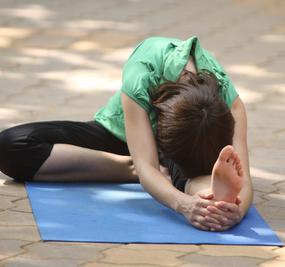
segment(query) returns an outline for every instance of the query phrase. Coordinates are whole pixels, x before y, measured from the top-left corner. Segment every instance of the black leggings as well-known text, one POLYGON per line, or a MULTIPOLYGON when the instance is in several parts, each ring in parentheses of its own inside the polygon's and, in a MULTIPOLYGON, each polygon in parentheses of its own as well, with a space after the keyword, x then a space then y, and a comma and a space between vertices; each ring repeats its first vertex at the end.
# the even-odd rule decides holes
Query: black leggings
MULTIPOLYGON (((0 170, 7 175, 19 181, 32 181, 34 176, 41 166, 49 156, 52 150, 54 144, 59 143, 68 144, 86 148, 108 152, 121 155, 130 155, 128 148, 126 143, 117 138, 96 121, 81 122, 73 121, 46 121, 42 122, 36 122, 19 125, 5 130, 0 133, 0 170)), ((168 167, 171 177, 173 185, 184 193, 184 187, 187 179, 182 174, 177 165, 172 161, 160 156, 159 160, 161 165, 168 167)))

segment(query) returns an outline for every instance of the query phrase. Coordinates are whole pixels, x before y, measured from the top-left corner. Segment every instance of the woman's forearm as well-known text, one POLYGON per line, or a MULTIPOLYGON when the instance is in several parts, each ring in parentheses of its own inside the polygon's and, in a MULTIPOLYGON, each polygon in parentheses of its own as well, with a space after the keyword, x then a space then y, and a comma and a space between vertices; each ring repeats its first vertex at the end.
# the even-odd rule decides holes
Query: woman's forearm
POLYGON ((246 140, 241 140, 237 139, 235 140, 234 141, 234 146, 239 155, 243 168, 244 172, 243 179, 243 186, 241 191, 239 195, 241 200, 241 202, 240 206, 242 210, 242 215, 243 217, 246 213, 252 202, 253 198, 253 190, 252 181, 250 176, 249 165, 248 152, 247 147, 246 140))
POLYGON ((170 208, 177 211, 180 199, 182 199, 185 194, 174 187, 171 183, 159 170, 159 162, 156 142, 155 139, 149 118, 148 113, 127 96, 123 92, 122 97, 122 101, 125 117, 126 136, 129 150, 131 155, 138 175, 141 183, 145 190, 161 203, 170 208))
POLYGON ((243 187, 240 193, 241 202, 240 206, 242 210, 243 216, 245 215, 252 202, 253 196, 253 192, 252 181, 250 175, 249 158, 248 154, 247 139, 247 120, 246 111, 243 103, 239 97, 235 101, 232 107, 231 111, 235 120, 235 131, 233 139, 233 145, 238 154, 240 158, 244 173, 243 177, 244 181, 243 187))
POLYGON ((170 181, 158 170, 152 166, 146 166, 137 171, 140 178, 140 182, 143 187, 151 196, 164 205, 178 212, 179 208, 181 202, 185 196, 185 194, 174 187, 170 181))

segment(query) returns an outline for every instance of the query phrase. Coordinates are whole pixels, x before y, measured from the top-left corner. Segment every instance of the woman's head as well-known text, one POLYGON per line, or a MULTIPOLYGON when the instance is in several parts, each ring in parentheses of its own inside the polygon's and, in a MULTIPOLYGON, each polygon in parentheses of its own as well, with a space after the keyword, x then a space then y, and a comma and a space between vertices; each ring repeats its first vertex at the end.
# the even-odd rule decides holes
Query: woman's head
POLYGON ((210 173, 221 149, 227 145, 232 144, 232 140, 234 131, 234 119, 229 109, 220 97, 218 91, 218 82, 215 76, 209 72, 201 72, 194 74, 190 72, 184 71, 177 83, 169 82, 163 84, 151 95, 152 103, 156 109, 158 115, 157 132, 157 142, 160 149, 167 158, 171 159, 180 166, 187 178, 210 173))

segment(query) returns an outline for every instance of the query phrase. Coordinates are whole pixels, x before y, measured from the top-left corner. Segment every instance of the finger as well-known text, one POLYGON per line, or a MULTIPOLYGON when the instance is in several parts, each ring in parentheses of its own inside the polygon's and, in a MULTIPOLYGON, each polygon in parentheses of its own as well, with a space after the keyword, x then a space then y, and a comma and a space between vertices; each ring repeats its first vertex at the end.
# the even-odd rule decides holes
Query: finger
POLYGON ((224 226, 219 230, 221 231, 225 231, 229 229, 234 226, 233 224, 231 225, 224 226))
POLYGON ((209 226, 208 228, 207 225, 204 224, 205 220, 205 218, 203 216, 197 215, 193 218, 193 224, 194 226, 200 228, 198 229, 209 230, 209 226))
POLYGON ((234 204, 232 209, 228 211, 226 215, 228 219, 233 221, 236 222, 240 220, 242 215, 241 208, 235 204, 234 204))
POLYGON ((204 209, 199 209, 195 210, 195 216, 194 218, 200 223, 205 225, 209 227, 216 227, 217 225, 221 225, 221 221, 218 220, 212 217, 211 218, 211 214, 207 209, 203 208, 204 209))
POLYGON ((227 226, 225 227, 223 227, 219 229, 211 228, 210 231, 219 232, 225 231, 226 230, 230 228, 227 226))
POLYGON ((206 220, 208 220, 208 217, 209 217, 217 221, 219 223, 217 224, 223 225, 221 226, 228 225, 230 223, 228 219, 225 217, 220 215, 214 214, 210 214, 212 215, 206 216, 207 218, 206 220))
POLYGON ((205 227, 209 229, 212 228, 217 229, 221 229, 222 227, 219 223, 215 223, 209 222, 204 218, 206 217, 200 216, 196 216, 194 220, 195 221, 199 223, 199 224, 204 226, 205 227))
POLYGON ((215 201, 203 199, 200 199, 199 203, 197 203, 200 207, 207 208, 208 206, 212 206, 215 205, 215 201))
POLYGON ((201 194, 203 193, 199 194, 200 197, 207 200, 213 199, 214 196, 213 193, 201 194))
POLYGON ((199 222, 195 221, 194 220, 191 224, 196 228, 206 231, 209 231, 209 228, 200 224, 199 222))
POLYGON ((205 220, 208 222, 216 224, 220 224, 220 221, 216 219, 213 217, 209 216, 205 216, 205 220))
POLYGON ((211 205, 207 207, 207 210, 211 212, 212 215, 213 213, 219 215, 224 216, 224 218, 227 212, 221 209, 211 205))
POLYGON ((223 201, 218 201, 220 202, 216 202, 215 205, 216 206, 221 209, 228 210, 232 212, 236 212, 239 208, 235 203, 231 203, 223 201))
POLYGON ((213 206, 209 206, 208 209, 211 213, 211 214, 207 216, 210 216, 218 220, 224 225, 231 225, 236 223, 240 221, 241 217, 241 211, 239 207, 235 212, 227 211, 229 212, 224 212, 220 210, 213 206))
POLYGON ((201 208, 197 209, 194 209, 194 214, 201 215, 204 217, 207 217, 205 216, 210 215, 210 212, 205 208, 201 208))
POLYGON ((210 206, 206 209, 211 212, 210 213, 210 214, 206 216, 209 217, 214 218, 216 220, 221 224, 224 225, 229 223, 229 218, 227 217, 229 217, 227 213, 218 209, 217 208, 213 206, 210 206))

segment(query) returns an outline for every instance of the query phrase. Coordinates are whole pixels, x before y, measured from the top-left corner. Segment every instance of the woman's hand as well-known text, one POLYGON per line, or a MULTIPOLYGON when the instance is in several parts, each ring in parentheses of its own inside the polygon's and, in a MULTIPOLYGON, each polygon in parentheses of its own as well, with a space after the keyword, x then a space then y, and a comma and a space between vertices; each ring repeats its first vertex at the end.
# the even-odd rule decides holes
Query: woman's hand
POLYGON ((208 211, 208 207, 213 207, 219 210, 215 205, 215 201, 208 199, 204 198, 198 193, 192 196, 188 195, 187 194, 183 202, 180 206, 178 211, 185 216, 188 221, 195 227, 202 230, 209 231, 213 229, 217 231, 222 231, 224 225, 221 224, 220 220, 215 219, 215 217, 222 216, 214 212, 208 211), (212 215, 213 213, 214 217, 212 215))
MULTIPOLYGON (((212 231, 223 231, 228 229, 240 222, 242 218, 242 211, 239 205, 240 205, 241 201, 239 197, 238 196, 236 203, 230 203, 222 201, 218 201, 213 204, 214 205, 208 205, 207 210, 211 213, 205 217, 205 220, 216 224, 220 226, 216 229, 215 227, 210 229, 212 231)), ((199 195, 206 200, 212 199, 213 195, 211 194, 207 194, 209 195, 199 195)))

